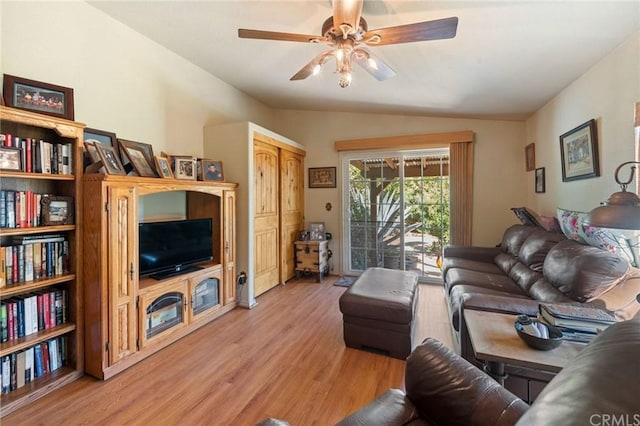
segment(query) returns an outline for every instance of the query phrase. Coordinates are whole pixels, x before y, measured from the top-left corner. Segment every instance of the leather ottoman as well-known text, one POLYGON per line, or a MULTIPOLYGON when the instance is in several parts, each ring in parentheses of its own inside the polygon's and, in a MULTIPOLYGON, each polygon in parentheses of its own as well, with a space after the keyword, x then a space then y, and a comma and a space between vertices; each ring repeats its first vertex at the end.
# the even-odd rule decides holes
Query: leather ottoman
POLYGON ((395 358, 404 359, 409 355, 413 346, 415 324, 414 320, 418 297, 417 286, 418 275, 412 272, 380 268, 368 268, 343 294, 338 302, 343 316, 344 341, 347 347, 382 352, 395 358))

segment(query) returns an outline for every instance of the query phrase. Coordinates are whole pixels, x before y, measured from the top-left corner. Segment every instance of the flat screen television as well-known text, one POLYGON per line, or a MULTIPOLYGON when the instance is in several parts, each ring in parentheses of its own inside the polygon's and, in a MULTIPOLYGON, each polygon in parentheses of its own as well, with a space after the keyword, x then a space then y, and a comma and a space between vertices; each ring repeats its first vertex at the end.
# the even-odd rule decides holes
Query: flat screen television
POLYGON ((139 277, 150 276, 156 279, 162 279, 170 276, 188 272, 201 268, 194 264, 208 261, 213 258, 212 227, 212 218, 170 221, 139 223, 139 277))

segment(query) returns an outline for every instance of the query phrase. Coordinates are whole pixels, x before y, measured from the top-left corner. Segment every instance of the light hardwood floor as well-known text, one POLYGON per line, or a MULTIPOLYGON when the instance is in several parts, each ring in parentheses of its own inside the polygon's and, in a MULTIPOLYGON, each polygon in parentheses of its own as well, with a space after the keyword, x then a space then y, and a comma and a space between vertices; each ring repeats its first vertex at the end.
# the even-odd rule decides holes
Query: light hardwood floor
MULTIPOLYGON (((260 296, 256 307, 251 310, 239 308, 205 326, 133 367, 105 382, 86 376, 7 416, 0 421, 3 426, 18 424, 41 425, 252 425, 267 417, 283 418, 293 425, 331 425, 372 400, 391 387, 402 388, 405 362, 378 354, 345 348, 342 338, 342 318, 337 301, 346 288, 332 285, 337 277, 326 277, 320 285, 311 278, 295 279, 260 296)), ((428 336, 436 337, 453 348, 442 286, 420 285, 418 341, 428 336)))

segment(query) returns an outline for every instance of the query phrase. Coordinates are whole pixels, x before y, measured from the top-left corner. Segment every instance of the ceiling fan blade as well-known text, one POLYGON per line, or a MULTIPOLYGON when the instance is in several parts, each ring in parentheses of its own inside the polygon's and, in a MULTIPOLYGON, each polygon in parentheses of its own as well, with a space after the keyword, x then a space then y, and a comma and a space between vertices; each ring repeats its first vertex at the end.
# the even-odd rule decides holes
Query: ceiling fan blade
POLYGON ((319 65, 323 65, 326 61, 327 57, 333 53, 329 50, 321 53, 315 57, 294 75, 290 79, 290 81, 299 80, 305 79, 314 73, 315 68, 319 65))
POLYGON ((312 35, 289 33, 267 31, 248 29, 238 29, 238 35, 240 38, 261 39, 272 40, 287 41, 302 42, 306 43, 313 42, 324 41, 324 37, 316 35, 312 35))
POLYGON ((346 24, 351 28, 352 33, 356 31, 359 27, 363 4, 363 0, 333 0, 333 24, 336 29, 341 29, 341 25, 346 24))
POLYGON ((368 45, 384 45, 423 41, 453 38, 456 34, 458 22, 458 17, 451 17, 442 19, 379 29, 368 31, 363 38, 368 45))
POLYGON ((383 81, 396 75, 395 71, 391 68, 383 61, 368 50, 361 48, 357 49, 364 52, 367 54, 358 54, 354 55, 354 61, 357 63, 379 81, 383 81))

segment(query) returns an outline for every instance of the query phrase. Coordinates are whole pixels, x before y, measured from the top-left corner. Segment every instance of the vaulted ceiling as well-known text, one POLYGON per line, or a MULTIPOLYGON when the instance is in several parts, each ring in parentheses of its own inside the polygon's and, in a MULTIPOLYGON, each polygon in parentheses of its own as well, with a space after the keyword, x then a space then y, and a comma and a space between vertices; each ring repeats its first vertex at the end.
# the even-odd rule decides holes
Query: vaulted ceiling
POLYGON ((289 109, 373 112, 413 115, 437 115, 508 119, 523 119, 533 113, 631 35, 640 30, 640 1, 419 1, 365 0, 362 16, 368 21, 369 30, 457 16, 459 21, 456 37, 451 39, 371 47, 372 51, 394 69, 398 75, 386 81, 378 81, 361 69, 355 69, 351 87, 340 88, 331 63, 318 75, 297 82, 288 79, 328 46, 282 41, 239 39, 237 33, 238 28, 320 35, 322 24, 332 13, 331 1, 246 1, 112 1, 89 1, 98 9, 271 107, 289 109))

